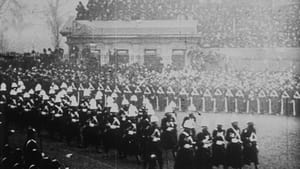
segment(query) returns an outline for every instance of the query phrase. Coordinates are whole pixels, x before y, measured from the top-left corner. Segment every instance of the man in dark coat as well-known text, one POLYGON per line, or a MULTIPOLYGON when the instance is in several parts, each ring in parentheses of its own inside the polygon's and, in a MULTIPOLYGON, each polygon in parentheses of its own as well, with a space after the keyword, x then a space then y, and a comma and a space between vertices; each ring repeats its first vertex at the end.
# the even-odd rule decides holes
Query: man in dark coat
POLYGON ((186 125, 185 124, 185 128, 183 132, 179 135, 178 146, 178 152, 176 156, 175 162, 174 169, 193 169, 194 167, 194 144, 195 146, 194 138, 191 136, 193 135, 192 126, 186 125))
POLYGON ((225 130, 221 127, 223 127, 223 124, 218 122, 217 127, 214 131, 213 129, 212 138, 213 138, 212 151, 212 160, 213 166, 219 167, 217 166, 221 165, 225 165, 225 130))
POLYGON ((245 165, 251 165, 251 163, 254 163, 255 169, 257 169, 258 161, 258 154, 257 141, 256 130, 254 127, 254 123, 252 122, 248 122, 248 127, 243 130, 241 136, 241 138, 243 142, 243 147, 244 147, 243 151, 243 155, 244 159, 243 160, 245 165))
POLYGON ((228 143, 226 152, 227 162, 227 167, 231 166, 232 168, 237 169, 241 169, 242 167, 242 143, 240 133, 240 129, 238 126, 238 121, 234 119, 232 122, 232 127, 228 129, 226 133, 226 137, 225 137, 228 143))
POLYGON ((210 134, 208 130, 208 125, 206 122, 202 122, 202 130, 201 132, 197 134, 196 141, 196 145, 197 147, 195 155, 195 169, 209 169, 212 167, 211 164, 211 151, 212 139, 210 134))

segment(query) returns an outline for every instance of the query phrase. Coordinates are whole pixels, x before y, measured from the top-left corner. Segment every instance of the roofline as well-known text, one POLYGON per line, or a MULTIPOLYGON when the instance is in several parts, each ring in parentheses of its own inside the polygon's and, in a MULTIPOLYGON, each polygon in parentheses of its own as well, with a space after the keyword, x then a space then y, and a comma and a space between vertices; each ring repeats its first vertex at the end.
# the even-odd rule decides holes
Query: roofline
POLYGON ((116 39, 125 38, 200 38, 203 36, 199 34, 137 34, 121 35, 111 34, 109 35, 70 35, 65 37, 70 38, 109 38, 113 39, 118 38, 116 39))

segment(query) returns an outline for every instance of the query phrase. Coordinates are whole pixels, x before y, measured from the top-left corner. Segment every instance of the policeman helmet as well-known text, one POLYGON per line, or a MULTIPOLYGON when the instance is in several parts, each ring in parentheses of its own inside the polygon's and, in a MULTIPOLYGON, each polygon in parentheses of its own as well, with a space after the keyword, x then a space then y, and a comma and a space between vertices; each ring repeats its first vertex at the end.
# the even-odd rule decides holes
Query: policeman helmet
POLYGON ((129 105, 129 101, 125 98, 124 97, 121 104, 124 105, 129 105))
POLYGON ((7 88, 6 84, 2 82, 0 87, 0 91, 6 91, 7 89, 7 88))
POLYGON ((186 120, 183 126, 184 128, 189 129, 193 129, 194 128, 194 124, 192 119, 187 119, 189 120, 186 120))
POLYGON ((18 93, 16 94, 21 94, 22 93, 22 89, 21 88, 17 88, 16 92, 18 93))
POLYGON ((29 93, 26 92, 23 94, 23 98, 27 98, 26 99, 30 98, 30 97, 29 93))
POLYGON ((17 94, 16 90, 11 90, 10 93, 11 96, 16 96, 17 94))
POLYGON ((63 82, 60 87, 62 89, 67 89, 67 84, 64 82, 63 82))
POLYGON ((11 88, 17 88, 18 86, 14 81, 11 85, 11 88))
POLYGON ((191 105, 188 107, 188 111, 193 112, 197 111, 196 110, 196 108, 194 104, 192 102, 191 105))
POLYGON ((31 95, 35 94, 34 93, 34 90, 32 89, 31 89, 27 92, 31 95))
POLYGON ((37 92, 41 91, 42 87, 41 84, 38 83, 35 87, 35 91, 37 92))
POLYGON ((115 93, 116 92, 112 93, 111 97, 113 98, 117 98, 119 96, 115 93))
POLYGON ((96 110, 97 108, 97 104, 95 99, 91 99, 89 103, 89 108, 92 110, 96 110))
POLYGON ((49 100, 49 96, 45 94, 45 95, 42 96, 42 99, 45 100, 49 100))
POLYGON ((49 94, 51 95, 55 94, 55 91, 53 87, 50 87, 49 94))
POLYGON ((132 95, 130 98, 130 101, 135 102, 139 101, 138 100, 136 95, 132 95))
POLYGON ((72 93, 73 91, 72 85, 71 87, 70 85, 67 89, 67 93, 72 93))
POLYGON ((103 94, 101 91, 97 91, 96 96, 95 94, 95 99, 98 100, 102 100, 103 94))

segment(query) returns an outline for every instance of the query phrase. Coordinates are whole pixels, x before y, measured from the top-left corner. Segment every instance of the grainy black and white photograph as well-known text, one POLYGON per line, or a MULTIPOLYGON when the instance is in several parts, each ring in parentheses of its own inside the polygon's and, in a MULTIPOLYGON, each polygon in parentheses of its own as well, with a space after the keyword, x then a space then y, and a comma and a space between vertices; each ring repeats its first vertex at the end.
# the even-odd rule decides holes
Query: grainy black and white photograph
POLYGON ((300 0, 0 0, 0 169, 300 169, 300 0))

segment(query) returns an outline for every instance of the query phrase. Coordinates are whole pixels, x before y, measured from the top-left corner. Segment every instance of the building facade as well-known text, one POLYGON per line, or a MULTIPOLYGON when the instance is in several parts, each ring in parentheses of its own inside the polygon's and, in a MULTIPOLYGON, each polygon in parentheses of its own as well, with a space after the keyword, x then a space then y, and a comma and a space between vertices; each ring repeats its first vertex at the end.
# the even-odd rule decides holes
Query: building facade
POLYGON ((141 20, 136 21, 71 21, 66 24, 61 32, 61 34, 67 38, 67 43, 71 53, 72 48, 76 48, 79 60, 84 60, 85 58, 84 52, 86 48, 90 49, 93 56, 97 58, 101 65, 110 63, 123 64, 131 64, 136 63, 150 65, 160 63, 165 65, 172 64, 178 67, 182 67, 188 64, 188 51, 196 47, 200 37, 197 33, 197 21, 193 20, 141 20))

